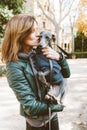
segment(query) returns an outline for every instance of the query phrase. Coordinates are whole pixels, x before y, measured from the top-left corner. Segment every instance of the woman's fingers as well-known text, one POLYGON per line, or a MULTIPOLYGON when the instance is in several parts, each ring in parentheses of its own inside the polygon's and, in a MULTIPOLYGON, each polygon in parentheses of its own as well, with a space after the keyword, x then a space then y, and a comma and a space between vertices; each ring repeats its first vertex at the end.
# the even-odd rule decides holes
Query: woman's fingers
POLYGON ((43 48, 42 49, 43 55, 44 55, 48 58, 56 60, 59 60, 59 53, 58 53, 54 50, 51 48, 47 46, 43 48))

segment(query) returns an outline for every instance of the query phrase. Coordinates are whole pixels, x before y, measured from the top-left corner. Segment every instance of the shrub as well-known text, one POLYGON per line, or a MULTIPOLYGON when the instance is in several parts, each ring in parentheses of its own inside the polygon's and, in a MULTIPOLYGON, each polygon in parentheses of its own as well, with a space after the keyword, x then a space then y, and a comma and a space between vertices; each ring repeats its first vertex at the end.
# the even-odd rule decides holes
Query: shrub
MULTIPOLYGON (((5 26, 8 21, 13 15, 13 14, 12 10, 8 10, 8 7, 6 5, 4 8, 0 7, 0 38, 2 38, 4 34, 5 26)), ((0 41, 1 43, 1 39, 0 41)))
POLYGON ((6 74, 6 68, 4 66, 0 66, 0 76, 2 76, 6 74))
POLYGON ((72 55, 75 55, 77 59, 78 58, 87 58, 87 52, 72 52, 74 53, 69 53, 69 57, 72 58, 72 55))

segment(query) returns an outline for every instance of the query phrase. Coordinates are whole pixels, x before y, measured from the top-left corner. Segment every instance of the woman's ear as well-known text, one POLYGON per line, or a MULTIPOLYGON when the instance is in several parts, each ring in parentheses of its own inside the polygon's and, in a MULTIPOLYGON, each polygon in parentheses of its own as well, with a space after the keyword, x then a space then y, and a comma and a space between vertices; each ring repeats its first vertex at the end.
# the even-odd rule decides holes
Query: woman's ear
POLYGON ((52 39, 54 43, 56 39, 56 38, 54 34, 52 34, 52 39))

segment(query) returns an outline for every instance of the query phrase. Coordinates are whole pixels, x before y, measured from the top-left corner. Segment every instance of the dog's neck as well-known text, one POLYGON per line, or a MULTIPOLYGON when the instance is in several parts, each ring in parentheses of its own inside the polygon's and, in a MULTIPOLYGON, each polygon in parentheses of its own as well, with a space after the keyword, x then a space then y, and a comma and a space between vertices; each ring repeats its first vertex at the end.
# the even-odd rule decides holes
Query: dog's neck
POLYGON ((41 54, 42 54, 42 50, 41 52, 42 48, 43 47, 38 46, 36 49, 36 53, 41 54))
MULTIPOLYGON (((42 54, 42 47, 40 46, 39 45, 36 49, 36 51, 38 54, 42 54)), ((51 44, 49 47, 53 48, 52 47, 51 44)))

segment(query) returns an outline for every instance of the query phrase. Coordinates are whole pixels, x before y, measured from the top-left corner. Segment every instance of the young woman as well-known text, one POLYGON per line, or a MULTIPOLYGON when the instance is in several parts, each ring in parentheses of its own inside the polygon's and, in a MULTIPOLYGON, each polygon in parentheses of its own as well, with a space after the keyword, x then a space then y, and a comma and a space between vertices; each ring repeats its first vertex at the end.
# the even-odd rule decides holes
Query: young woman
MULTIPOLYGON (((49 130, 51 126, 51 130, 59 130, 58 119, 56 111, 57 112, 62 111, 64 107, 63 105, 59 104, 52 104, 48 103, 43 100, 46 93, 46 90, 43 88, 40 90, 41 100, 38 94, 38 87, 35 81, 35 77, 33 72, 31 64, 29 60, 30 59, 23 59, 19 57, 19 53, 21 52, 27 55, 31 52, 32 52, 33 47, 35 47, 39 45, 39 34, 38 36, 36 32, 37 30, 37 23, 34 17, 27 14, 20 14, 15 16, 8 22, 7 26, 2 47, 2 61, 5 61, 6 63, 7 73, 7 77, 9 85, 14 92, 18 101, 20 102, 21 111, 20 111, 22 116, 23 115, 26 119, 26 130, 49 130), (51 122, 49 126, 49 108, 51 109, 51 113, 52 113, 50 118, 51 122)), ((66 69, 67 74, 70 74, 69 67, 64 56, 60 61, 60 55, 55 51, 49 47, 46 47, 42 49, 44 55, 48 58, 53 59, 60 62, 62 69, 66 69)))

